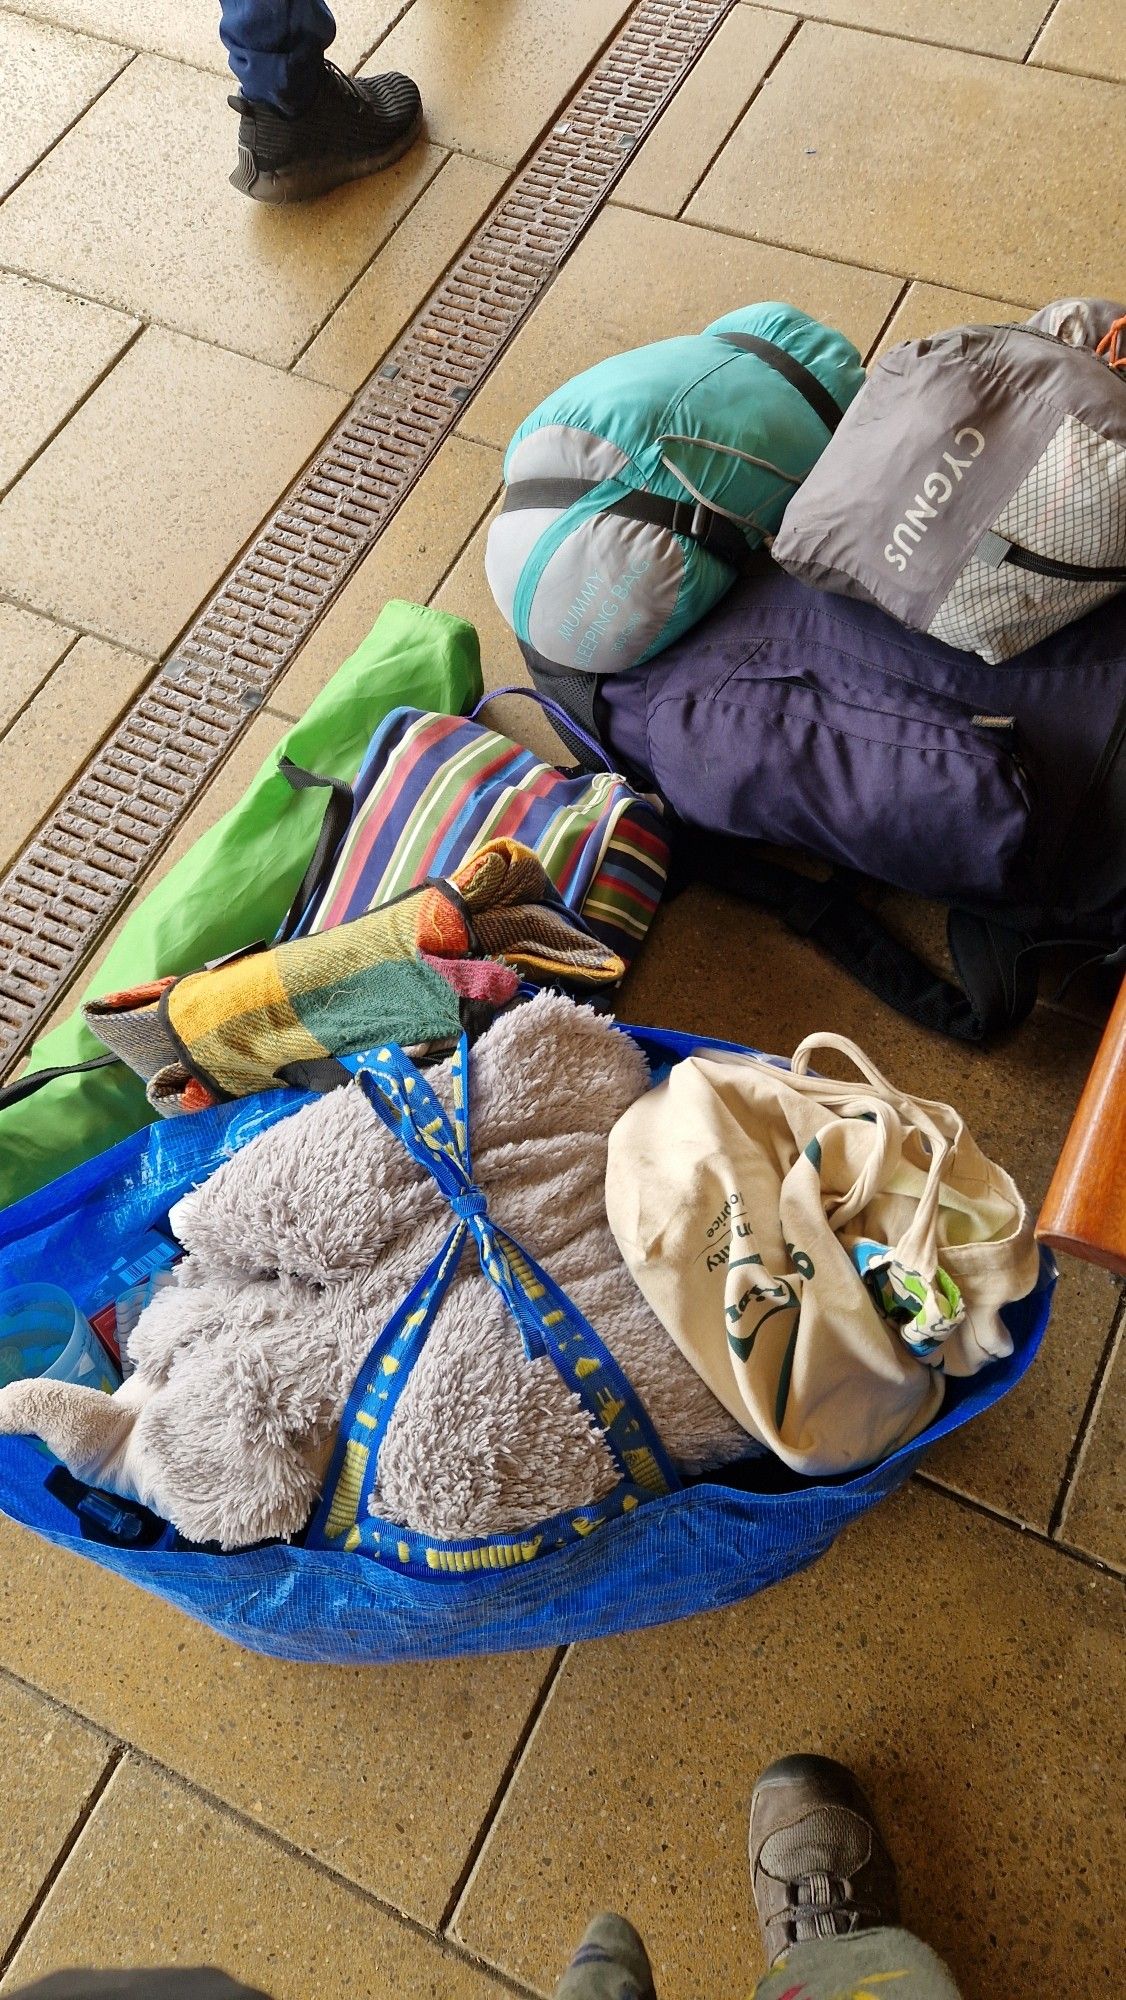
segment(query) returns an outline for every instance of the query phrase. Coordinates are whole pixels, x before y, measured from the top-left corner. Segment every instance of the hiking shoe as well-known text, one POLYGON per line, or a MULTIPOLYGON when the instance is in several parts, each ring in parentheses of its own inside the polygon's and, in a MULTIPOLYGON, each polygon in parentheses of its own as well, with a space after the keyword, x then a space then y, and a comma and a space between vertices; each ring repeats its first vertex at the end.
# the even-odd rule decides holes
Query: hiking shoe
POLYGON ((227 100, 240 114, 237 167, 230 177, 232 186, 258 200, 273 204, 302 201, 324 193, 341 184, 389 167, 406 152, 422 129, 422 104, 418 87, 409 77, 396 73, 354 80, 326 61, 315 99, 306 111, 289 118, 267 104, 252 102, 238 93, 227 100))
POLYGON ((899 1919, 895 1872, 868 1801, 851 1772, 837 1761, 814 1755, 793 1755, 773 1763, 759 1778, 752 1795, 749 1845, 753 1895, 768 1962, 773 1967, 797 1944, 893 1924, 899 1919))

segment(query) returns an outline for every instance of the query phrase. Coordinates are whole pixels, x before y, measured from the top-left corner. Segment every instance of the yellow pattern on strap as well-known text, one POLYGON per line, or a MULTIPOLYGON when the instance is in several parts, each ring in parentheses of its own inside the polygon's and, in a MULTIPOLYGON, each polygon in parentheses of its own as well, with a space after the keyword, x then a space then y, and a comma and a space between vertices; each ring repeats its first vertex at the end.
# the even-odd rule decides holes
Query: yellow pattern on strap
POLYGON ((355 1526, 363 1483, 370 1455, 367 1448, 350 1439, 346 1446, 342 1468, 336 1487, 325 1533, 327 1540, 337 1539, 355 1526))

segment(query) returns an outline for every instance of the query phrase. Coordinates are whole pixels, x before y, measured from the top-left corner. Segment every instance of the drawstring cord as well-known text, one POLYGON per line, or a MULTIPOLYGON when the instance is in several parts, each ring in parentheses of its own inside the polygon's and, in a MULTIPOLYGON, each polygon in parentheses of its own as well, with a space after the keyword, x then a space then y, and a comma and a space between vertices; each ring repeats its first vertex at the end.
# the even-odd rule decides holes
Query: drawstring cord
MULTIPOLYGON (((656 439, 657 445, 678 444, 695 446, 737 459, 771 474, 796 489, 802 483, 803 475, 792 474, 768 460, 719 441, 684 434, 662 433, 656 439)), ((695 501, 744 529, 753 528, 761 534, 766 534, 756 515, 738 515, 701 492, 666 452, 662 451, 660 462, 680 483, 695 501)))
POLYGON ((1126 314, 1114 321, 1104 338, 1099 342, 1095 350, 1097 357, 1105 360, 1111 368, 1126 371, 1126 314))

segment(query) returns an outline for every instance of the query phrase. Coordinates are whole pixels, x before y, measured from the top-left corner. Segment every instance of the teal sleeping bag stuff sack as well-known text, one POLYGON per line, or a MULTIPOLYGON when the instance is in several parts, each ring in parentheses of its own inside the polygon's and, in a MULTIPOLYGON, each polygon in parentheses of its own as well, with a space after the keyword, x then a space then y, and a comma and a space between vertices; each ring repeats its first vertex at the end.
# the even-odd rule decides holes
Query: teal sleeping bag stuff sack
POLYGON ((556 390, 520 425, 505 456, 506 499, 489 532, 485 566, 496 603, 522 643, 566 671, 605 675, 646 662, 692 627, 723 595, 763 541, 778 531, 786 505, 814 466, 865 379, 859 353, 845 337, 785 303, 765 303, 731 312, 696 335, 676 337, 607 359, 556 390))

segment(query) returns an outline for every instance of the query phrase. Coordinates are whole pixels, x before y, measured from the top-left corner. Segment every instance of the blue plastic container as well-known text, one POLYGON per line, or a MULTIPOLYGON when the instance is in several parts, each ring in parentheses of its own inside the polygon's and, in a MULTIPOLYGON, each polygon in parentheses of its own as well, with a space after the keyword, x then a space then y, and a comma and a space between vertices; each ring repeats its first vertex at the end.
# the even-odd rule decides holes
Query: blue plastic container
POLYGON ((29 1283, 0 1290, 0 1387, 19 1379, 47 1376, 112 1393, 122 1380, 87 1320, 66 1291, 50 1283, 29 1283))

